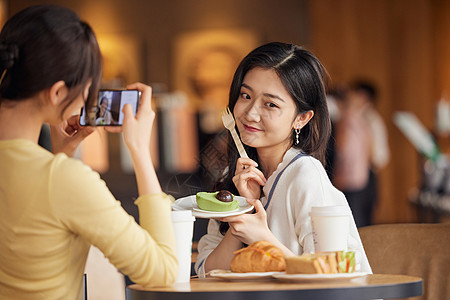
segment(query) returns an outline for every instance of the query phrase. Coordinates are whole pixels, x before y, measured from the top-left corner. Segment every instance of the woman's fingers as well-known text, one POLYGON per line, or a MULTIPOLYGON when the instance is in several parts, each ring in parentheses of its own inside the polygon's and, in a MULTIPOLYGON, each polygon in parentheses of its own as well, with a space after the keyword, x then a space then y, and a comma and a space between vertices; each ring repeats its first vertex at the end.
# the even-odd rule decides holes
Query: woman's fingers
POLYGON ((267 216, 263 206, 260 200, 254 199, 247 199, 247 202, 255 207, 256 212, 252 214, 244 214, 236 216, 224 218, 224 220, 229 223, 232 234, 243 242, 247 244, 258 240, 267 240, 271 237, 271 233, 267 223, 267 216))
POLYGON ((249 204, 254 206, 255 208, 255 214, 260 215, 266 215, 266 212, 262 203, 259 199, 250 199, 248 198, 246 199, 249 204))
POLYGON ((118 133, 122 132, 122 126, 104 126, 104 129, 108 132, 114 133, 118 133))
POLYGON ((124 140, 129 149, 133 147, 133 150, 141 151, 143 150, 148 151, 150 143, 150 137, 154 119, 155 117, 155 113, 151 107, 151 101, 152 91, 151 87, 141 83, 134 83, 127 86, 127 89, 133 89, 141 91, 140 103, 135 117, 133 113, 131 105, 125 105, 122 110, 124 115, 122 130, 124 140))
POLYGON ((73 157, 78 146, 84 139, 86 137, 96 130, 95 128, 86 126, 87 127, 80 126, 78 123, 79 116, 73 116, 56 126, 51 126, 51 132, 52 152, 54 153, 65 152, 69 157, 73 157))
POLYGON ((226 222, 231 223, 242 221, 242 218, 243 214, 241 215, 233 216, 218 218, 216 219, 222 222, 226 222))
POLYGON ((122 111, 124 115, 123 124, 124 125, 126 126, 127 123, 135 121, 134 115, 133 114, 133 110, 130 104, 125 104, 123 107, 122 111))
MULTIPOLYGON (((246 218, 251 217, 255 214, 244 213, 244 214, 237 215, 219 218, 216 219, 222 222, 226 222, 235 224, 240 223, 244 223, 246 218)), ((265 213, 265 210, 260 200, 256 199, 246 198, 247 203, 255 207, 256 213, 265 213)))
POLYGON ((233 180, 236 184, 236 181, 248 179, 253 179, 259 183, 261 185, 265 185, 266 181, 266 179, 264 175, 260 170, 255 167, 252 166, 239 172, 236 172, 234 178, 233 176, 233 180))
POLYGON ((257 182, 259 185, 264 186, 266 182, 265 178, 253 170, 249 170, 245 172, 237 175, 233 177, 233 183, 234 181, 235 185, 239 185, 241 182, 244 183, 248 182, 249 180, 253 180, 257 182))
POLYGON ((73 142, 77 147, 84 139, 95 131, 95 129, 91 127, 87 127, 83 128, 79 128, 73 136, 73 142))
POLYGON ((251 170, 255 167, 250 167, 249 170, 245 170, 239 173, 232 178, 234 184, 239 192, 241 196, 252 198, 259 198, 261 191, 261 186, 265 186, 265 178, 260 176, 257 172, 251 170))
POLYGON ((242 157, 237 160, 236 171, 236 172, 241 171, 244 169, 248 168, 248 167, 252 166, 256 168, 258 165, 255 161, 249 158, 246 158, 242 157))
POLYGON ((133 109, 130 104, 126 104, 122 109, 124 116, 123 122, 123 126, 105 126, 105 129, 109 132, 118 133, 123 131, 122 127, 127 128, 135 124, 137 119, 142 118, 142 116, 148 114, 152 117, 151 105, 151 101, 152 91, 151 87, 146 85, 142 83, 137 82, 128 85, 127 88, 129 90, 138 90, 141 94, 138 109, 135 117, 134 114, 133 109))
POLYGON ((257 168, 258 164, 250 158, 239 158, 237 162, 236 167, 235 175, 232 180, 241 195, 253 198, 259 198, 260 194, 260 186, 264 186, 266 182, 266 179, 263 173, 257 168))
POLYGON ((127 89, 132 89, 139 90, 141 93, 140 101, 138 111, 136 115, 138 119, 142 113, 143 114, 147 113, 151 110, 151 106, 152 88, 149 86, 142 83, 136 82, 138 83, 134 83, 127 86, 127 89))
POLYGON ((256 162, 249 158, 239 158, 237 162, 236 167, 235 175, 252 172, 256 174, 265 184, 266 180, 266 179, 262 171, 257 168, 258 164, 256 162))

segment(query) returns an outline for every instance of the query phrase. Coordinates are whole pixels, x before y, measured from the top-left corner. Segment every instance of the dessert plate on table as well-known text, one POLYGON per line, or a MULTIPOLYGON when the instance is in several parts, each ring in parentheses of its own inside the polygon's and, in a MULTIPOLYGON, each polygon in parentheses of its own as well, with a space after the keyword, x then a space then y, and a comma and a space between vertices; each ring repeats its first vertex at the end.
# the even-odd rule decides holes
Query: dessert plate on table
POLYGON ((209 276, 216 278, 227 280, 253 280, 268 279, 272 279, 275 274, 278 274, 282 272, 256 272, 240 273, 236 273, 229 270, 213 270, 209 272, 209 276))
POLYGON ((196 195, 189 196, 177 199, 172 205, 172 210, 191 210, 194 217, 203 218, 218 218, 239 215, 253 210, 254 206, 248 204, 245 197, 237 196, 233 197, 239 202, 239 208, 235 210, 223 212, 208 211, 204 210, 198 208, 196 200, 196 195))
MULTIPOLYGON (((224 212, 209 211, 194 207, 195 208, 192 208, 193 211, 203 213, 207 213, 216 215, 219 214, 223 214, 224 212)), ((227 213, 239 211, 239 208, 232 210, 225 212, 227 213)))
POLYGON ((283 281, 300 282, 321 282, 344 281, 348 281, 352 279, 363 277, 370 273, 364 272, 343 273, 329 274, 287 274, 284 272, 279 273, 271 275, 275 278, 283 281))

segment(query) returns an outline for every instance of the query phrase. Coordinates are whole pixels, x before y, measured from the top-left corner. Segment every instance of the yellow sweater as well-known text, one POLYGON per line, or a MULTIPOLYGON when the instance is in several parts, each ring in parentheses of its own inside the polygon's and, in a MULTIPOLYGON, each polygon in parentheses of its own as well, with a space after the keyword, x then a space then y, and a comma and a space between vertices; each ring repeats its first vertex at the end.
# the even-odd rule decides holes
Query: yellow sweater
POLYGON ((116 200, 98 174, 78 160, 69 158, 63 154, 54 155, 30 141, 23 140, 0 141, 0 299, 82 299, 81 289, 83 272, 90 244, 97 246, 113 264, 136 283, 149 286, 158 286, 172 284, 176 278, 177 266, 174 235, 172 229, 170 214, 170 199, 164 194, 145 195, 138 198, 135 202, 139 209, 141 227, 122 209, 120 202, 116 200))

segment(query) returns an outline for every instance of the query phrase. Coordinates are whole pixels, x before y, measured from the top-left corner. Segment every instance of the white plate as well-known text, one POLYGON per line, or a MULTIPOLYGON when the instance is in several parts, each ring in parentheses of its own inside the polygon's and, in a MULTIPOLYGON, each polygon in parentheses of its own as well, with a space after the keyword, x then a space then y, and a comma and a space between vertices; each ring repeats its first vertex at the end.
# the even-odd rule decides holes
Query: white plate
POLYGON ((218 218, 230 216, 239 215, 250 211, 255 207, 248 204, 245 197, 237 196, 233 197, 239 202, 239 208, 236 210, 224 212, 215 212, 202 210, 198 208, 196 200, 196 195, 192 195, 183 198, 177 199, 172 205, 172 210, 192 210, 192 215, 199 218, 218 218))
MULTIPOLYGON (((191 209, 194 210, 192 211, 203 213, 207 213, 217 215, 217 214, 221 214, 224 212, 219 212, 203 210, 204 209, 196 208, 195 207, 191 209)), ((238 208, 230 211, 227 211, 227 213, 232 212, 238 211, 240 209, 238 208)))
POLYGON ((370 273, 364 272, 343 273, 331 274, 286 274, 285 272, 281 272, 273 275, 273 277, 277 279, 286 281, 305 282, 319 282, 324 281, 328 282, 335 281, 347 281, 355 278, 364 277, 370 273))
POLYGON ((258 272, 240 273, 236 273, 232 272, 229 270, 212 270, 209 274, 211 277, 223 279, 228 280, 248 280, 267 279, 271 279, 275 274, 282 273, 280 272, 258 272))

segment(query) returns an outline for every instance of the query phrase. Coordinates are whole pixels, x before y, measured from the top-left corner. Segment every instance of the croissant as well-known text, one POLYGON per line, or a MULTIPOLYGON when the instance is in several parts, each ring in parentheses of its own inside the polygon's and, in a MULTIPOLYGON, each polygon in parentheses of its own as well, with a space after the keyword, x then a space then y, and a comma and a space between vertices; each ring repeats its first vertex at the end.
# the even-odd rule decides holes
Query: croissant
POLYGON ((268 241, 259 241, 252 244, 247 247, 234 252, 234 256, 231 262, 230 268, 232 272, 242 273, 253 272, 261 272, 284 271, 286 267, 285 259, 283 251, 268 241))

